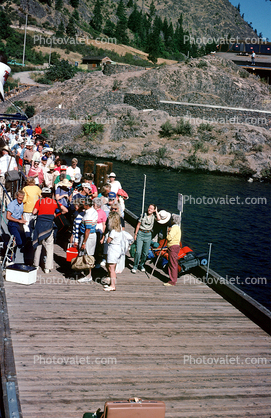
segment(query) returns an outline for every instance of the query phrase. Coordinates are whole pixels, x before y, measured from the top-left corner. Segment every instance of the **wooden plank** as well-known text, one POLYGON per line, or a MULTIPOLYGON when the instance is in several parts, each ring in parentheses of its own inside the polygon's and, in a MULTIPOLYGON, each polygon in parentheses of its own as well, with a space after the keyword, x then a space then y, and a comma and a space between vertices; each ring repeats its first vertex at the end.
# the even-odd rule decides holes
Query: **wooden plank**
MULTIPOLYGON (((85 411, 94 411, 110 399, 126 399, 135 396, 166 401, 166 418, 188 417, 255 417, 270 418, 270 337, 257 326, 206 285, 196 281, 187 282, 188 275, 180 278, 175 288, 164 288, 162 281, 167 279, 161 271, 150 281, 144 273, 131 274, 128 268, 117 278, 117 292, 105 293, 99 283, 79 284, 67 278, 64 282, 61 263, 64 257, 63 251, 55 245, 56 260, 60 263, 49 278, 40 271, 38 283, 28 287, 6 282, 5 286, 22 408, 24 418, 82 418, 85 411), (84 359, 85 364, 79 364, 79 359, 84 359), (257 364, 251 364, 253 359, 257 359, 257 364)), ((132 264, 128 257, 128 266, 132 264)), ((151 272, 151 265, 146 269, 151 272)))

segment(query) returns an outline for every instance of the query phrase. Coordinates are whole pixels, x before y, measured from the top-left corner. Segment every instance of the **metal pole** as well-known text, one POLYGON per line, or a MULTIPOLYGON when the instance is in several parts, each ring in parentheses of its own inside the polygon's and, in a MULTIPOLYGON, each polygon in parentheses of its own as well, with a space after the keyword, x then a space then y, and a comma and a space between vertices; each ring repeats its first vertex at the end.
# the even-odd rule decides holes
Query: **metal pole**
POLYGON ((51 57, 51 49, 52 43, 50 43, 50 49, 49 56, 49 60, 48 64, 50 67, 51 57))
POLYGON ((145 197, 146 183, 146 176, 144 173, 144 181, 143 192, 142 207, 141 216, 143 216, 144 212, 145 197))
POLYGON ((27 23, 27 19, 28 15, 26 13, 26 19, 25 28, 24 41, 23 56, 23 62, 22 64, 24 67, 25 63, 24 65, 25 56, 26 40, 26 35, 27 23))
POLYGON ((211 251, 212 243, 209 243, 209 247, 208 262, 207 267, 206 280, 207 282, 209 271, 210 259, 211 255, 211 251))

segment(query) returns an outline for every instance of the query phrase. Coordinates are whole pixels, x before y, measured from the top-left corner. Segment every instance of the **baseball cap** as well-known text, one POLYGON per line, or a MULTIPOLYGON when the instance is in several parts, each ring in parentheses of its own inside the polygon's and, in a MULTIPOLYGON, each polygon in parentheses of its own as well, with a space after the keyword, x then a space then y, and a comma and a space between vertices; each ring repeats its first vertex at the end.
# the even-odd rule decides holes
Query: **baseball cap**
POLYGON ((109 192, 108 194, 108 198, 111 199, 116 199, 116 193, 113 192, 109 192))

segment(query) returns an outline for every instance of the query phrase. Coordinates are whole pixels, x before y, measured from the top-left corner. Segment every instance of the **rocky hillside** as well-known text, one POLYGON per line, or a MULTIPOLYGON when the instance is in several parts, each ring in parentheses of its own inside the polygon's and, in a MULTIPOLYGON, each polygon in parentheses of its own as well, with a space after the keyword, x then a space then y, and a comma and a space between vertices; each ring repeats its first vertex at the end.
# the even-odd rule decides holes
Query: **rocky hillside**
POLYGON ((215 57, 209 56, 199 59, 190 60, 190 62, 141 71, 120 73, 109 77, 100 72, 85 74, 79 74, 74 78, 64 83, 57 83, 51 88, 28 97, 28 102, 35 106, 36 114, 32 119, 33 124, 40 123, 49 133, 55 148, 61 152, 71 151, 75 154, 85 153, 106 158, 114 158, 136 164, 153 165, 160 165, 177 169, 197 169, 216 172, 239 174, 261 178, 270 173, 271 161, 271 133, 268 129, 247 124, 225 123, 207 123, 201 120, 188 120, 187 128, 171 130, 168 136, 161 127, 166 122, 175 127, 183 121, 183 115, 172 117, 163 110, 148 111, 140 110, 122 103, 124 94, 128 92, 159 95, 161 99, 254 109, 271 110, 271 100, 270 87, 242 70, 231 62, 215 57))
MULTIPOLYGON (((193 3, 189 0, 156 0, 154 3, 157 13, 162 19, 166 18, 172 21, 174 26, 182 13, 184 29, 194 36, 203 36, 220 37, 229 36, 242 38, 255 37, 255 33, 233 5, 227 0, 193 0, 193 3)), ((30 23, 35 24, 40 27, 56 29, 62 21, 66 27, 74 9, 71 5, 70 0, 63 0, 62 6, 60 10, 55 9, 57 1, 19 0, 15 2, 2 3, 6 6, 8 5, 16 11, 13 17, 13 23, 18 23, 19 19, 24 20, 27 12, 30 16, 30 23)), ((77 9, 79 16, 76 25, 79 33, 85 30, 93 16, 94 7, 96 0, 80 0, 77 9)), ((115 24, 117 20, 116 11, 119 0, 104 0, 102 3, 102 10, 103 22, 110 18, 115 24)), ((148 14, 151 0, 138 0, 137 4, 139 9, 148 14)), ((127 8, 127 17, 131 14, 133 7, 127 8)), ((123 3, 128 4, 128 0, 123 3)), ((259 32, 261 28, 257 28, 259 32)))

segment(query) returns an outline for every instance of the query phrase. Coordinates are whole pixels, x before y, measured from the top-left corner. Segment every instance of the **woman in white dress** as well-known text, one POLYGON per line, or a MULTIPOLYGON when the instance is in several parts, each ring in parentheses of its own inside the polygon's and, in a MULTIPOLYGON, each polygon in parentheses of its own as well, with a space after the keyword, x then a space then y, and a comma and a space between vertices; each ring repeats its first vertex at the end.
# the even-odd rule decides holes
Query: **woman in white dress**
POLYGON ((119 214, 116 212, 111 212, 109 215, 109 230, 110 232, 107 241, 108 245, 107 260, 107 268, 109 273, 110 279, 110 286, 103 289, 106 291, 115 291, 116 289, 115 284, 116 286, 116 265, 121 256, 121 250, 122 234, 120 218, 119 214))

